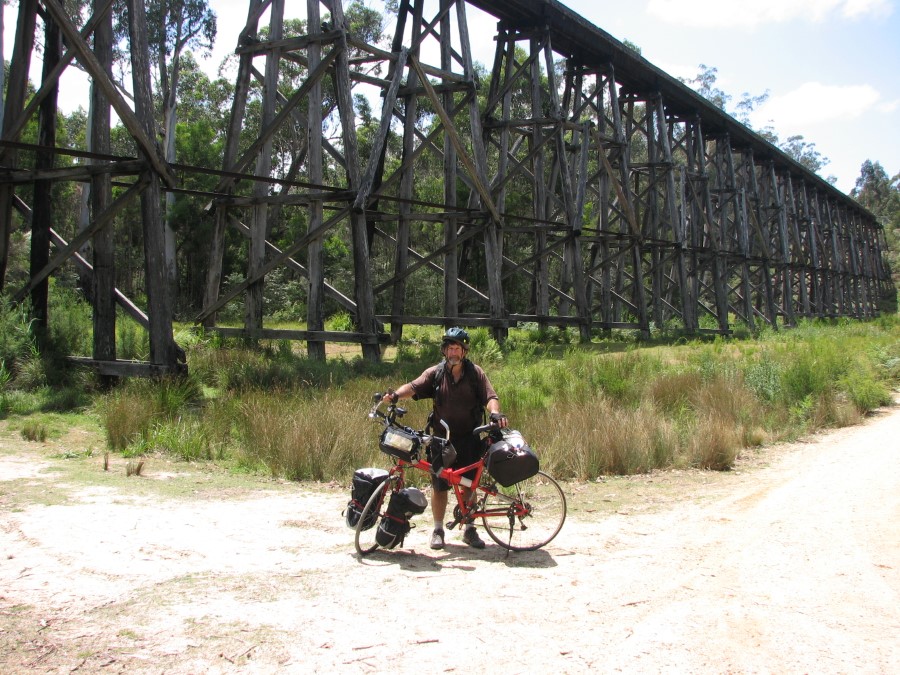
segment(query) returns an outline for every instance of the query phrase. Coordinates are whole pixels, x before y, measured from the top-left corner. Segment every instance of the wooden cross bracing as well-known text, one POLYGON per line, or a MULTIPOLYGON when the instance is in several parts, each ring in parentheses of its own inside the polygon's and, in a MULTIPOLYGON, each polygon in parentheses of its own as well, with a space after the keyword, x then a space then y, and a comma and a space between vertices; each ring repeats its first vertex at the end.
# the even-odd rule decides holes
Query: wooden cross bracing
MULTIPOLYGON (((238 64, 221 166, 193 168, 222 172, 217 186, 203 198, 212 224, 204 305, 194 318, 209 329, 255 337, 301 339, 313 358, 324 358, 326 342, 358 341, 365 359, 379 360, 384 342, 399 340, 406 324, 487 326, 500 339, 517 323, 575 327, 586 341, 597 330, 634 327, 647 336, 655 326, 675 324, 687 332, 731 332, 734 323, 792 326, 801 316, 873 317, 890 280, 883 259, 884 234, 872 215, 602 31, 553 1, 479 0, 473 4, 497 18, 495 54, 489 71, 477 71, 467 26, 470 5, 462 0, 410 0, 400 3, 389 44, 369 44, 353 31, 338 0, 307 0, 304 35, 285 34, 284 0, 249 0, 247 20, 234 49, 238 64), (268 328, 263 290, 274 269, 284 266, 305 280, 305 330, 280 331, 268 328), (244 280, 223 288, 226 231, 232 227, 247 242, 244 280), (360 146, 353 96, 364 91, 381 108, 365 147, 360 146), (323 247, 332 236, 347 242, 349 276, 330 271, 323 247), (354 316, 353 331, 325 331, 326 308, 335 305, 354 316), (243 328, 220 328, 216 316, 229 302, 244 302, 243 328), (287 214, 303 225, 290 244, 274 244, 287 214), (274 140, 292 138, 286 163, 273 163, 274 140), (287 65, 303 74, 286 87, 287 65)), ((180 351, 172 338, 173 303, 164 273, 160 194, 174 190, 188 197, 157 145, 143 12, 129 12, 134 102, 121 93, 110 75, 109 0, 98 0, 80 31, 55 0, 21 0, 3 123, 0 184, 0 283, 4 283, 13 213, 27 213, 34 243, 55 248, 15 294, 16 299, 45 297, 47 277, 68 260, 95 270, 95 359, 114 373, 114 303, 126 301, 114 285, 111 222, 122 207, 140 194, 148 306, 136 311, 151 331, 151 372, 180 369, 180 351), (35 113, 49 121, 59 79, 73 60, 90 75, 98 109, 114 110, 139 150, 136 159, 109 155, 109 121, 93 130, 90 163, 57 168, 51 123, 43 122, 40 148, 20 143, 22 130, 35 113), (16 189, 66 180, 90 186, 95 216, 67 242, 52 228, 54 214, 22 204, 16 189), (45 72, 36 96, 26 102, 25 92, 37 18, 61 37, 45 47, 45 72), (114 175, 126 180, 126 192, 114 200, 109 189, 114 175), (43 158, 43 165, 21 163, 23 152, 43 158), (91 240, 93 261, 78 250, 91 240)))

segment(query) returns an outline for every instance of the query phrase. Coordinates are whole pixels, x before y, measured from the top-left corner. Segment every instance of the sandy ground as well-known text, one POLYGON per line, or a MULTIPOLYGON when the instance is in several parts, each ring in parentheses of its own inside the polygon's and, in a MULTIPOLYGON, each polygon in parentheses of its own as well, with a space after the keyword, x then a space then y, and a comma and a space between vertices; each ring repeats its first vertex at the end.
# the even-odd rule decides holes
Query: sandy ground
POLYGON ((253 673, 462 672, 523 673, 900 673, 900 407, 877 413, 863 425, 764 450, 725 474, 674 473, 565 486, 573 508, 559 537, 543 551, 508 555, 493 544, 480 552, 463 547, 454 532, 443 552, 428 549, 428 518, 421 516, 404 549, 359 559, 340 515, 348 497, 346 486, 284 484, 248 478, 222 486, 207 471, 148 459, 142 477, 125 477, 124 459, 104 473, 99 456, 60 459, 60 448, 27 442, 0 427, 0 673, 253 673))

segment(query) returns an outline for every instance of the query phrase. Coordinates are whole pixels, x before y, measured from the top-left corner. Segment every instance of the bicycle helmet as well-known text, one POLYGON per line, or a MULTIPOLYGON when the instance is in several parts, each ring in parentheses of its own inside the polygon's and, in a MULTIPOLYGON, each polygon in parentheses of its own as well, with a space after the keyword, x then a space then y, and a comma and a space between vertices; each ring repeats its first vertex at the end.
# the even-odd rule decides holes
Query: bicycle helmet
POLYGON ((442 337, 442 345, 446 345, 447 343, 454 342, 459 344, 468 349, 470 341, 468 333, 463 329, 459 327, 453 327, 448 329, 442 337))

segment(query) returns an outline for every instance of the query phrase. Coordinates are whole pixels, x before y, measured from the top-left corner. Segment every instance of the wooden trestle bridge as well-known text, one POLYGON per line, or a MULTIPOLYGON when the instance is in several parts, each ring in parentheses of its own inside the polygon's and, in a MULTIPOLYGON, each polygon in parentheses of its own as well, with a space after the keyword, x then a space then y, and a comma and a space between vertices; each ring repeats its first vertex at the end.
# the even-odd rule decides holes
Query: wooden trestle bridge
MULTIPOLYGON (((577 328, 585 340, 597 329, 630 328, 645 332, 668 322, 691 332, 729 333, 734 324, 792 325, 800 317, 873 317, 890 285, 882 228, 871 213, 684 85, 555 0, 401 0, 391 45, 369 45, 351 31, 340 0, 306 0, 307 35, 284 35, 284 0, 249 0, 246 26, 236 39, 239 63, 223 162, 218 166, 219 184, 204 200, 215 224, 210 251, 205 307, 196 322, 229 335, 304 340, 312 357, 323 358, 327 341, 359 342, 366 359, 379 360, 383 342, 399 339, 405 324, 488 326, 499 339, 520 322, 577 328), (267 329, 263 290, 268 272, 285 265, 308 280, 306 331, 267 329), (496 18, 495 53, 488 79, 477 76, 467 22, 473 6, 496 18), (226 229, 235 228, 246 236, 249 262, 243 282, 223 289, 222 263, 226 229), (323 238, 340 232, 352 251, 353 287, 335 287, 323 254, 323 238), (363 91, 381 106, 379 127, 365 155, 359 150, 352 96, 363 91), (303 210, 306 229, 289 247, 276 248, 267 237, 282 211, 303 210), (356 332, 325 331, 325 301, 335 301, 355 318, 356 332), (287 128, 299 138, 287 167, 273 164, 273 139, 287 128), (231 301, 244 303, 244 328, 216 328, 216 313, 231 301), (279 90, 283 65, 302 66, 306 76, 291 93, 279 90), (417 182, 426 164, 439 167, 443 184, 425 193, 417 182), (262 84, 261 118, 248 125, 251 83, 262 84)), ((10 231, 20 221, 31 226, 31 279, 14 297, 30 297, 38 321, 47 318, 47 277, 67 259, 92 271, 95 361, 104 373, 161 372, 178 368, 181 355, 172 335, 173 305, 165 279, 162 194, 180 188, 157 143, 144 11, 129 13, 134 104, 117 91, 110 75, 110 0, 94 0, 91 20, 79 31, 56 0, 19 0, 18 28, 5 105, 0 183, 2 281, 5 274, 10 231), (94 84, 91 146, 79 164, 55 169, 56 88, 59 75, 74 59, 94 84), (112 219, 133 199, 140 199, 145 243, 146 309, 137 308, 114 286, 112 219), (48 196, 51 184, 64 179, 91 185, 92 221, 69 242, 54 231, 48 196), (115 303, 149 328, 151 361, 140 366, 115 361, 115 303), (44 78, 36 97, 24 104, 37 16, 44 24, 44 78), (110 105, 138 145, 138 158, 109 157, 110 105), (40 115, 39 147, 20 144, 20 132, 31 115, 40 115), (91 239, 93 261, 79 257, 78 248, 91 239), (25 203, 15 189, 30 184, 34 201, 25 203), (113 200, 112 179, 131 184, 113 200), (18 159, 28 153, 35 160, 25 168, 18 159)))

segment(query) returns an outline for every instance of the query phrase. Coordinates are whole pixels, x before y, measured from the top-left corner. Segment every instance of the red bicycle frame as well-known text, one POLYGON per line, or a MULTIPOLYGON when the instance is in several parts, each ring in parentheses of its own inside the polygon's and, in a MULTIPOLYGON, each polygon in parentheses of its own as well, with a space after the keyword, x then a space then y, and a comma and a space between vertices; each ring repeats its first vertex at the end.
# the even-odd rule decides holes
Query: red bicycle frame
MULTIPOLYGON (((475 507, 478 491, 495 497, 499 494, 495 487, 481 485, 481 479, 485 470, 484 459, 480 459, 472 464, 455 469, 445 468, 437 475, 447 482, 453 489, 459 508, 460 522, 472 522, 479 518, 488 517, 506 516, 511 518, 525 516, 528 512, 527 505, 522 504, 512 507, 517 503, 510 499, 510 506, 503 508, 496 508, 478 511, 475 507), (464 475, 472 470, 476 472, 474 478, 469 478, 464 475), (465 499, 464 490, 471 490, 469 500, 465 499)), ((399 473, 400 477, 394 489, 398 490, 404 488, 405 476, 405 468, 408 466, 431 474, 431 464, 425 458, 412 463, 398 458, 397 462, 390 471, 391 477, 399 473)))

